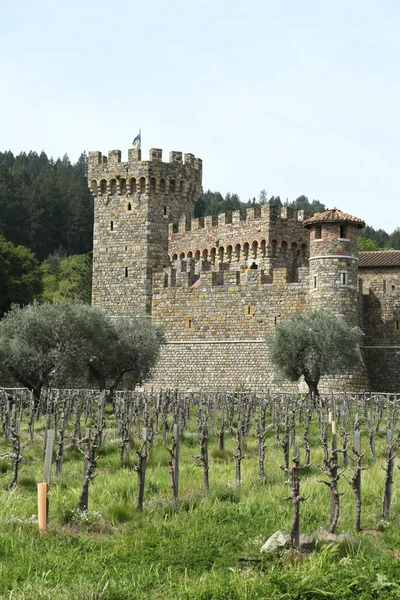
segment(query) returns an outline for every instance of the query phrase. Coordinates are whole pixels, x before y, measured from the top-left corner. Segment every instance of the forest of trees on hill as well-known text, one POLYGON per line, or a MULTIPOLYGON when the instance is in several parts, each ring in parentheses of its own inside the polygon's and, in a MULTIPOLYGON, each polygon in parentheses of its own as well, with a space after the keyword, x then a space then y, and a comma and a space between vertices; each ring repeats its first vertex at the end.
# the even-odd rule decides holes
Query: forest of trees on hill
POLYGON ((68 254, 84 254, 90 252, 92 248, 93 210, 93 199, 87 185, 87 156, 83 152, 74 165, 66 155, 61 159, 54 160, 42 152, 39 156, 36 152, 22 153, 16 156, 9 152, 0 153, 0 232, 8 241, 31 248, 40 262, 58 249, 62 249, 68 254))
MULTIPOLYGON (((0 235, 17 246, 21 245, 29 248, 41 263, 56 252, 65 259, 67 256, 88 254, 92 249, 93 215, 93 199, 87 185, 87 156, 83 152, 76 163, 71 163, 67 155, 60 159, 49 158, 45 152, 24 152, 16 156, 10 151, 0 152, 0 235)), ((282 202, 279 196, 268 197, 265 190, 261 190, 259 196, 243 202, 236 193, 227 193, 224 197, 220 192, 204 191, 194 209, 196 217, 242 209, 249 205, 272 204, 319 212, 327 209, 319 200, 309 201, 307 197, 302 195, 292 202, 286 201, 282 202)), ((382 229, 377 230, 369 226, 360 231, 360 238, 368 241, 360 243, 360 249, 400 248, 400 227, 390 235, 382 229)))

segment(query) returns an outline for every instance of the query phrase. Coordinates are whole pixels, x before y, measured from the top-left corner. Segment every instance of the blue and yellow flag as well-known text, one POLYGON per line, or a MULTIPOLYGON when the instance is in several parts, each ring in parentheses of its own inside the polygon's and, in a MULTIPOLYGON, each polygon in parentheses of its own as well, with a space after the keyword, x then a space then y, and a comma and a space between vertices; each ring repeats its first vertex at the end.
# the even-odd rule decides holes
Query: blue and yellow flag
POLYGON ((132 143, 133 148, 138 149, 142 148, 141 147, 141 131, 139 131, 139 133, 134 139, 132 143))

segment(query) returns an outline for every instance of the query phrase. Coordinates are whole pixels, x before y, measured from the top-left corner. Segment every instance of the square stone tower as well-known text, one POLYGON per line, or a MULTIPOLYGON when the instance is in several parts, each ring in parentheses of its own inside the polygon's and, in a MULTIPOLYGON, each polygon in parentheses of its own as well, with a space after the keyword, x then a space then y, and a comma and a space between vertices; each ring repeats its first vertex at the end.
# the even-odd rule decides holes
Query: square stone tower
POLYGON ((181 152, 171 152, 168 163, 162 162, 162 149, 150 149, 148 161, 141 161, 141 150, 131 148, 128 152, 128 162, 121 162, 121 151, 111 150, 106 158, 99 151, 89 153, 88 182, 94 197, 94 231, 92 303, 105 309, 110 314, 137 314, 151 311, 152 293, 152 276, 155 271, 168 265, 168 226, 170 222, 176 222, 184 215, 188 220, 194 217, 194 205, 200 196, 202 183, 202 161, 191 154, 184 154, 184 160, 181 152))

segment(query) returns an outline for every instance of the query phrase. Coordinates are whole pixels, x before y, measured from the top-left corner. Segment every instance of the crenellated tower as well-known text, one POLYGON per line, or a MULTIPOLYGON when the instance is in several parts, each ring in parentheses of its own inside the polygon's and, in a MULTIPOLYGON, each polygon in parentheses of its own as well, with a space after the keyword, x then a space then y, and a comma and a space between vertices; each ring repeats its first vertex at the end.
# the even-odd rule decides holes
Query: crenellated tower
POLYGON ((357 243, 358 229, 365 226, 364 221, 334 208, 314 216, 304 221, 304 227, 310 230, 309 287, 309 300, 311 308, 326 308, 345 318, 350 325, 357 325, 359 320, 358 283, 358 256, 357 243))
POLYGON ((168 163, 162 162, 162 149, 149 149, 149 161, 141 161, 141 149, 129 149, 127 162, 121 162, 121 152, 117 150, 109 151, 108 158, 97 151, 89 153, 88 182, 94 197, 93 291, 92 302, 113 314, 120 313, 151 312, 152 288, 152 277, 154 272, 168 266, 168 223, 176 222, 183 218, 192 219, 194 215, 194 206, 200 195, 202 183, 202 161, 191 153, 183 156, 181 152, 170 152, 168 163))

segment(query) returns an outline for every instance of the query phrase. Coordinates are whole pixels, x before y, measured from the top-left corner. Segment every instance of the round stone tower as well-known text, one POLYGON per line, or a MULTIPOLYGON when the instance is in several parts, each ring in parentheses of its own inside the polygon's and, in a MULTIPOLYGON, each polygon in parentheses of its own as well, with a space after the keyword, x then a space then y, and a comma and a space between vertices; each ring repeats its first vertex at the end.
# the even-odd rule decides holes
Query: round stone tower
POLYGON ((341 316, 351 325, 358 325, 358 320, 358 254, 357 245, 358 229, 365 226, 364 221, 335 208, 315 215, 303 222, 304 227, 310 230, 310 253, 309 266, 310 282, 309 297, 310 307, 315 309, 320 308, 329 309, 341 316))
POLYGON ((117 150, 110 151, 107 158, 97 151, 89 153, 88 170, 88 183, 94 197, 94 232, 92 302, 112 314, 128 314, 151 311, 152 291, 152 278, 154 271, 164 267, 168 264, 168 224, 177 222, 184 214, 188 220, 194 217, 194 206, 200 195, 202 182, 202 161, 193 155, 175 151, 170 153, 169 162, 162 162, 162 149, 150 149, 148 162, 141 159, 141 149, 129 149, 127 162, 121 162, 121 152, 117 150))

